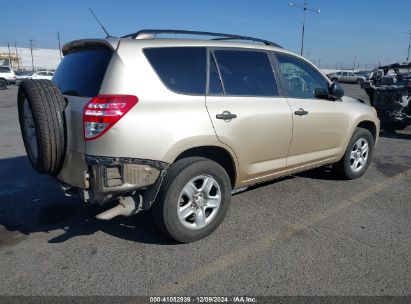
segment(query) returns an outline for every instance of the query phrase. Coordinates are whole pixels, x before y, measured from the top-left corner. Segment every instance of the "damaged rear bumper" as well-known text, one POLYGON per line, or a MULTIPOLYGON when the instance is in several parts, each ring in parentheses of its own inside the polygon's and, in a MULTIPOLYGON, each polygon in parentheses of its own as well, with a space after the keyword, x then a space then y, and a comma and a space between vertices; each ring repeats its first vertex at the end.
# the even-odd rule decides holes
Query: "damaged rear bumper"
POLYGON ((164 162, 144 159, 121 157, 110 157, 85 155, 85 159, 87 170, 84 177, 87 186, 83 189, 64 184, 62 186, 64 191, 67 195, 78 194, 87 202, 102 204, 123 197, 142 195, 143 197, 141 209, 149 209, 157 194, 169 164, 164 162))

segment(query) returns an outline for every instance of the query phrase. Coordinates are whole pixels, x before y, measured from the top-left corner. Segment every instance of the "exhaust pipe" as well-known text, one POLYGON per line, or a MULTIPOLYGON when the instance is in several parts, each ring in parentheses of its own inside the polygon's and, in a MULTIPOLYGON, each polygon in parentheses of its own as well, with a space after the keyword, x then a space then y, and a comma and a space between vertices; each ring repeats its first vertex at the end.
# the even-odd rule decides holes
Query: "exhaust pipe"
POLYGON ((140 194, 138 197, 134 198, 130 196, 128 197, 118 199, 120 200, 119 205, 116 206, 108 210, 97 215, 96 218, 102 220, 110 220, 115 217, 120 215, 125 216, 130 216, 135 214, 142 209, 138 208, 141 206, 142 198, 140 194), (136 203, 136 198, 138 201, 137 205, 136 203))

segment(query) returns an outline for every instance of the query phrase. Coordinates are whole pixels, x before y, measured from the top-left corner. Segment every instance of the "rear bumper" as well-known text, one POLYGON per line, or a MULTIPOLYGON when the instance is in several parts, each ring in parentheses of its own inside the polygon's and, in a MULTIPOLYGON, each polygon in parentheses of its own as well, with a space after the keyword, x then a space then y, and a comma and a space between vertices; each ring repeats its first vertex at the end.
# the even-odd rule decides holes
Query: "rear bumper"
POLYGON ((159 161, 122 157, 116 157, 94 156, 74 153, 75 158, 71 157, 72 162, 63 168, 57 178, 66 194, 79 194, 85 202, 99 203, 103 203, 114 200, 121 196, 131 196, 148 188, 155 184, 160 184, 163 177, 169 164, 159 161))
POLYGON ((143 190, 152 185, 163 175, 169 164, 163 162, 143 159, 129 158, 118 157, 120 158, 97 156, 92 156, 86 155, 86 161, 89 167, 90 193, 91 201, 102 203, 112 200, 123 195, 132 195, 134 191, 143 190))

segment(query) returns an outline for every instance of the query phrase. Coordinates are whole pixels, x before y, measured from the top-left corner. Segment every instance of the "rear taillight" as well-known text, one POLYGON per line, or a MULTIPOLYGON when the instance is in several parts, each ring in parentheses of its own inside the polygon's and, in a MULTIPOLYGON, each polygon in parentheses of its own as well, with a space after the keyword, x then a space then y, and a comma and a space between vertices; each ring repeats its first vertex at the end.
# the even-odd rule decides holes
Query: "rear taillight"
POLYGON ((87 140, 92 140, 101 136, 105 133, 125 115, 133 106, 137 104, 138 100, 137 96, 127 95, 98 95, 91 100, 84 108, 83 113, 84 139, 87 140))

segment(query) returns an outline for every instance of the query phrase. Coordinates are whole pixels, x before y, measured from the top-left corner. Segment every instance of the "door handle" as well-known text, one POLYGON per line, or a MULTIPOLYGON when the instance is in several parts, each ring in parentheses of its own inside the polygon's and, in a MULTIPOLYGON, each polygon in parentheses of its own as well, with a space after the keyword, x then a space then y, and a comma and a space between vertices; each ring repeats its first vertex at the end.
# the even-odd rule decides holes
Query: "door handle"
POLYGON ((217 119, 230 120, 238 117, 237 116, 236 114, 232 114, 228 111, 223 111, 223 113, 221 114, 217 114, 216 117, 217 119))
POLYGON ((300 116, 307 115, 308 113, 308 111, 306 111, 302 108, 300 108, 300 109, 294 112, 294 114, 300 116))

